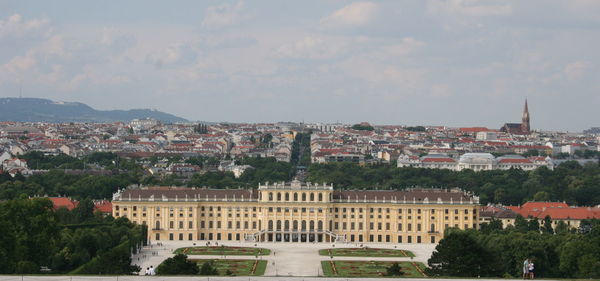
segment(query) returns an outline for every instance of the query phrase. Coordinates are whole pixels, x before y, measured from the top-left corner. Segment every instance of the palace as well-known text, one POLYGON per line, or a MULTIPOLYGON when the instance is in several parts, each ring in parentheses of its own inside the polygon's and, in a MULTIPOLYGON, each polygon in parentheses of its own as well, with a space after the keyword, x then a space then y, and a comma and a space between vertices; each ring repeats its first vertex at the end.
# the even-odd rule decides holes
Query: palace
POLYGON ((478 227, 479 215, 479 198, 458 189, 436 189, 378 190, 334 190, 332 185, 304 183, 294 181, 290 183, 278 183, 259 185, 258 189, 204 189, 168 187, 153 187, 121 190, 113 195, 113 217, 126 217, 135 223, 149 225, 148 235, 150 240, 203 240, 297 242, 378 242, 401 243, 435 243, 442 239, 445 228, 454 227, 464 229, 478 227))

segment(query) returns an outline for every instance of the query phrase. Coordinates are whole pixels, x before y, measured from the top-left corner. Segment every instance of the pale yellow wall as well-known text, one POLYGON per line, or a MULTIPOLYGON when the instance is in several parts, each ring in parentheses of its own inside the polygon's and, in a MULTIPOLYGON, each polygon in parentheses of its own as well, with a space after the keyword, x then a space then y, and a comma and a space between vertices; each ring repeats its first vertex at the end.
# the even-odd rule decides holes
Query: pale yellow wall
POLYGON ((322 221, 324 230, 330 230, 337 235, 344 235, 349 242, 354 234, 354 242, 359 242, 359 235, 362 235, 362 242, 369 242, 372 234, 374 242, 378 242, 381 234, 381 242, 387 242, 388 236, 391 243, 409 243, 418 243, 418 236, 422 243, 431 243, 434 236, 436 244, 443 236, 444 230, 448 227, 457 227, 461 229, 478 227, 478 205, 440 204, 407 204, 354 202, 334 203, 329 201, 331 190, 261 190, 261 199, 257 202, 172 202, 157 201, 151 202, 113 201, 113 217, 125 216, 136 223, 149 225, 149 240, 156 240, 156 234, 160 235, 160 240, 170 240, 169 234, 173 234, 173 240, 180 240, 180 233, 183 240, 229 240, 228 233, 234 241, 239 233, 239 240, 244 240, 244 234, 250 235, 268 229, 269 221, 273 221, 273 229, 277 229, 277 220, 281 221, 281 228, 285 229, 285 220, 289 221, 289 230, 293 229, 293 221, 298 221, 298 229, 301 229, 301 222, 306 221, 306 229, 310 229, 310 221, 314 221, 314 228, 318 229, 318 221, 322 221), (293 193, 298 193, 298 201, 293 201, 293 193), (155 229, 156 221, 160 221, 160 229, 155 229), (306 194, 307 201, 302 201, 302 193, 306 194), (289 195, 289 201, 284 200, 286 191, 289 195), (269 201, 269 192, 273 193, 273 200, 269 201), (314 196, 315 201, 310 201, 311 192, 314 196), (318 194, 322 194, 322 201, 318 201, 318 194), (432 223, 435 227, 434 232, 430 232, 432 223), (278 191, 281 195, 281 200, 277 200, 278 191), (369 228, 373 222, 373 229, 369 228), (362 223, 362 230, 358 229, 362 223), (402 223, 402 229, 398 228, 402 223))

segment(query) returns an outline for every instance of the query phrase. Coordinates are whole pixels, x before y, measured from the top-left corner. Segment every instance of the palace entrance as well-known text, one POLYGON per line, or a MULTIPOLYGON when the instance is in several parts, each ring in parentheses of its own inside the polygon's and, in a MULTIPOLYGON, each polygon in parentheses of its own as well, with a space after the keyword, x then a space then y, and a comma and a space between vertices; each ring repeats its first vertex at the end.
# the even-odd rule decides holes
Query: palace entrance
POLYGON ((304 231, 276 231, 264 230, 247 236, 245 241, 260 242, 328 242, 345 241, 344 237, 329 231, 320 230, 304 231))

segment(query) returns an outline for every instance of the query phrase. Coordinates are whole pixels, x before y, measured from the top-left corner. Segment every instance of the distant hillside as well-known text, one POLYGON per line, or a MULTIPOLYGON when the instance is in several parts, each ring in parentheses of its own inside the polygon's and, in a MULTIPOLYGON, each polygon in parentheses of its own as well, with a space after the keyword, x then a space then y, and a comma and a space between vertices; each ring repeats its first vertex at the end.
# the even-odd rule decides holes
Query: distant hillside
POLYGON ((134 119, 147 118, 151 118, 159 120, 165 123, 187 122, 187 120, 168 113, 147 109, 117 110, 112 110, 104 111, 96 110, 82 103, 72 102, 55 102, 47 99, 31 98, 0 98, 0 121, 39 122, 51 122, 55 123, 70 122, 97 122, 95 123, 122 121, 128 122, 134 119))

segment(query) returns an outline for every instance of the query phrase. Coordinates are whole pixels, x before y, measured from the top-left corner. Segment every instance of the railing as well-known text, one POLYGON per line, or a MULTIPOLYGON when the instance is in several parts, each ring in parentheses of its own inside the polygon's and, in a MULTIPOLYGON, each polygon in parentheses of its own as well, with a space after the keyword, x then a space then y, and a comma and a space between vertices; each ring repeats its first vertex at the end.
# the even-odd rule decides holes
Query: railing
POLYGON ((259 200, 254 198, 250 199, 244 198, 138 198, 120 197, 112 200, 115 202, 259 202, 259 200))
POLYGON ((356 199, 335 199, 330 202, 333 203, 381 203, 404 204, 417 204, 430 205, 434 204, 457 205, 470 205, 474 204, 478 205, 479 204, 477 200, 450 201, 443 201, 431 200, 427 201, 423 200, 400 200, 384 199, 370 200, 360 199, 354 198, 356 199))

